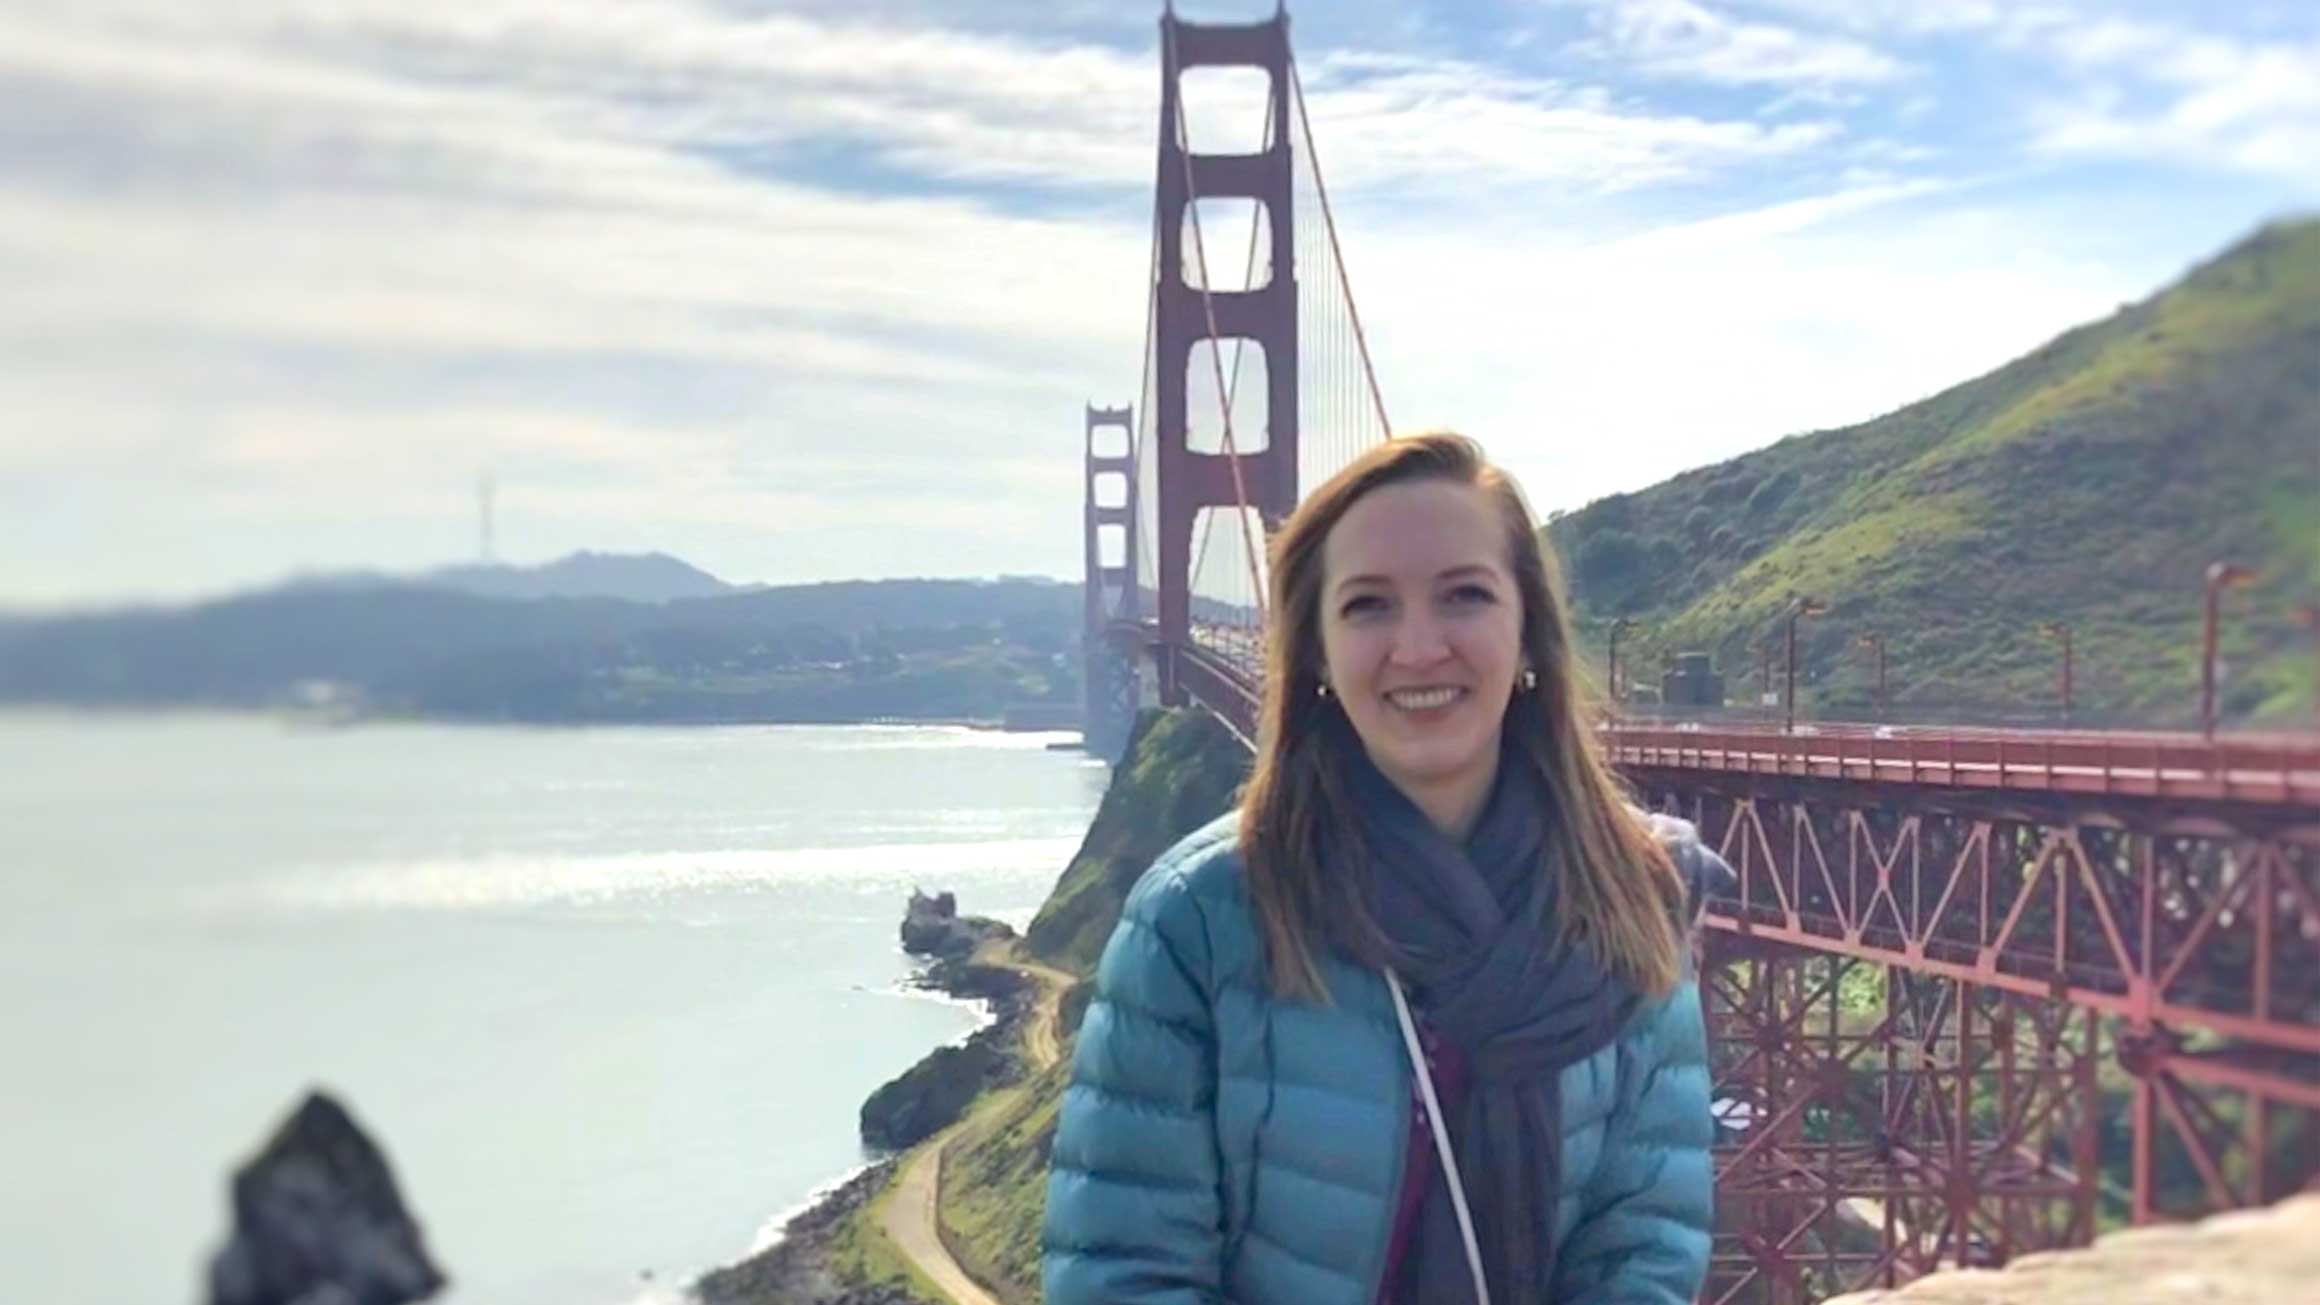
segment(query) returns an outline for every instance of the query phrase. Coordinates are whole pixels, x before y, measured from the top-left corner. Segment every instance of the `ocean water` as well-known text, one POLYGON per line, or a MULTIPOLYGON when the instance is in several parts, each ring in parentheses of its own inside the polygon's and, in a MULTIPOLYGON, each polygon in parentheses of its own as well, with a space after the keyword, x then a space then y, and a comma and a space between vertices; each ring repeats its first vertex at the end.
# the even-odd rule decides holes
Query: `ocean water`
POLYGON ((384 1147, 459 1305, 588 1305, 671 1299, 678 1284, 763 1242, 782 1215, 862 1162, 855 1115, 866 1092, 977 1022, 971 1009, 905 992, 895 929, 911 886, 956 889, 965 909, 1027 921, 1078 844, 1107 779, 1100 764, 1043 747, 1053 737, 908 727, 533 729, 386 724, 330 731, 257 717, 0 714, 0 1147, 11 1162, 0 1217, 12 1296, 98 1305, 198 1300, 202 1268, 227 1229, 226 1179, 311 1084, 331 1088, 384 1147))

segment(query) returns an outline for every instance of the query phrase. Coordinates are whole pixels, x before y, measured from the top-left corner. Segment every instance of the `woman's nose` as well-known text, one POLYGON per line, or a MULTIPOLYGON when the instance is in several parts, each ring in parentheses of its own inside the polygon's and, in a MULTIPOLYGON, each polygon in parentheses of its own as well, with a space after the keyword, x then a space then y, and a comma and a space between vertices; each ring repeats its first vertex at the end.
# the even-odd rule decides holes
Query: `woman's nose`
POLYGON ((1428 665, 1440 660, 1448 651, 1439 623, 1429 616, 1413 615, 1400 622, 1397 627, 1392 652, 1393 659, 1397 664, 1409 666, 1428 665))

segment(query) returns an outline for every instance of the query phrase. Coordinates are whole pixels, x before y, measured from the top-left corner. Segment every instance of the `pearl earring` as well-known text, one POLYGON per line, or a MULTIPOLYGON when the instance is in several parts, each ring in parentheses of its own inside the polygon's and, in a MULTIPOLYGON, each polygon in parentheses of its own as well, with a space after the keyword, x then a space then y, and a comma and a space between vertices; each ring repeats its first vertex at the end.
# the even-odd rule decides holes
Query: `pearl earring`
POLYGON ((1538 684, 1538 676, 1536 670, 1526 667, 1521 674, 1521 686, 1526 691, 1535 691, 1538 684))

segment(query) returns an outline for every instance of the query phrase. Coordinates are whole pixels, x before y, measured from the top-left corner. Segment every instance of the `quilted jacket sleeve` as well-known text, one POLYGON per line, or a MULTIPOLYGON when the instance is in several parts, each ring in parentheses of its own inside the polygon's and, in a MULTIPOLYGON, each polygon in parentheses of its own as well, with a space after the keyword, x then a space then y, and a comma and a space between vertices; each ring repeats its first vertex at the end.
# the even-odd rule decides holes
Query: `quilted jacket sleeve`
POLYGON ((1220 1163, 1213 1122, 1216 1075, 1209 938, 1200 908, 1180 878, 1155 871, 1138 884, 1098 964, 1096 991, 1082 1023, 1053 1148, 1043 1235, 1044 1299, 1051 1305, 1121 1302, 1177 1305, 1221 1300, 1220 1163))
POLYGON ((1711 1237, 1713 1180, 1710 1151, 1713 1139, 1704 1026, 1697 983, 1688 979, 1643 1017, 1623 1047, 1621 1096, 1608 1123, 1600 1165, 1584 1192, 1581 1216, 1558 1253, 1556 1300, 1574 1305, 1682 1305, 1695 1299, 1705 1276, 1711 1237))

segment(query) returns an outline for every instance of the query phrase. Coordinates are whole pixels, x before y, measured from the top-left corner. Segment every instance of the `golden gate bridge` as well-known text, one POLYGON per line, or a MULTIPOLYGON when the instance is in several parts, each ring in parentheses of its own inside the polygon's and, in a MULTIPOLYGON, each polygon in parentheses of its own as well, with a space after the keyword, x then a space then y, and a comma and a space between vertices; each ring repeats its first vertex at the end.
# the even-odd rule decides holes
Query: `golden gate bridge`
MULTIPOLYGON (((1625 721, 1605 715, 1605 745, 1646 801, 1694 821, 1737 871, 1737 886, 1709 903, 1701 964, 1716 1070, 1719 1223, 1705 1300, 1789 1303, 2084 1242, 2111 1222, 2144 1223, 2269 1202, 2320 1183, 2320 738, 1718 721, 1625 721)), ((1142 392, 1132 405, 1086 410, 1086 728, 1090 749, 1117 758, 1142 701, 1200 706, 1253 746, 1262 675, 1266 537, 1300 495, 1390 430, 1319 161, 1285 12, 1253 24, 1193 24, 1168 13, 1160 22, 1162 77, 1142 392), (1183 87, 1220 68, 1265 83, 1253 149, 1197 149, 1183 87)))

